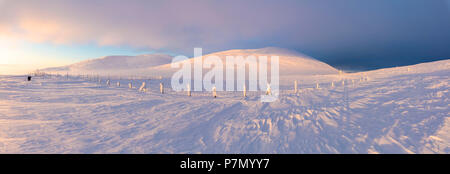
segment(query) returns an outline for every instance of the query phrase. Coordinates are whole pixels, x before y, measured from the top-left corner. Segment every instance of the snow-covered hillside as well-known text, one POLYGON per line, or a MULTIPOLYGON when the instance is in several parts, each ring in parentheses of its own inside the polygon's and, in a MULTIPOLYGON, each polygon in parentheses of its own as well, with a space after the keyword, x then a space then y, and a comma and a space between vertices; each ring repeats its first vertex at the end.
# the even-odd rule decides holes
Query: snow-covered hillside
MULTIPOLYGON (((253 49, 240 49, 224 51, 205 55, 201 57, 196 57, 186 60, 194 64, 195 59, 202 59, 203 61, 208 57, 212 56, 216 56, 222 60, 224 68, 227 72, 226 65, 226 56, 232 56, 236 57, 241 56, 246 59, 249 56, 255 56, 256 59, 260 56, 266 56, 268 60, 268 70, 270 73, 270 64, 271 56, 279 56, 279 62, 280 76, 293 75, 308 75, 331 74, 336 74, 339 72, 329 65, 313 58, 294 51, 289 50, 280 48, 272 47, 265 47, 267 48, 253 49)), ((178 69, 173 69, 170 64, 168 64, 150 68, 148 72, 156 72, 161 74, 166 77, 170 77, 178 69)), ((207 73, 208 69, 204 68, 203 73, 207 73)), ((249 69, 247 66, 246 70, 248 73, 249 69)))
MULTIPOLYGON (((385 69, 351 74, 336 74, 287 76, 278 101, 270 103, 259 102, 261 92, 248 92, 248 98, 243 98, 241 92, 218 92, 218 98, 214 99, 209 92, 194 92, 192 97, 187 97, 185 93, 171 91, 168 87, 167 78, 162 80, 166 85, 165 94, 159 94, 159 80, 147 81, 148 92, 140 92, 135 88, 129 89, 127 84, 132 81, 122 79, 120 87, 116 86, 117 80, 111 79, 111 86, 107 86, 104 78, 101 84, 78 77, 37 77, 28 83, 23 76, 0 76, 0 153, 450 153, 450 111, 449 107, 450 59, 411 66, 385 69), (293 93, 293 80, 299 80, 299 93, 293 93), (319 89, 314 89, 319 82, 319 89)), ((139 86, 143 81, 134 79, 133 86, 139 86)))
MULTIPOLYGON (((171 68, 172 57, 166 55, 157 54, 153 55, 129 56, 110 56, 102 58, 85 61, 75 64, 61 67, 49 68, 40 71, 64 74, 67 72, 71 74, 92 74, 106 76, 110 75, 147 76, 157 77, 162 76, 167 77, 171 77, 178 69, 171 68)), ((270 56, 279 56, 280 72, 280 76, 291 75, 306 75, 335 74, 339 72, 327 64, 305 55, 285 49, 273 47, 266 47, 268 48, 254 49, 230 50, 204 55, 202 56, 203 60, 207 57, 212 56, 218 56, 222 61, 225 67, 226 60, 226 56, 242 56, 245 58, 251 55, 256 57, 261 56, 267 56, 270 64, 270 56)), ((188 60, 192 62, 200 57, 196 57, 188 60)), ((204 72, 205 74, 208 70, 206 68, 204 72)), ((270 72, 270 65, 268 69, 270 72)))
POLYGON ((101 58, 88 60, 84 61, 74 64, 66 66, 60 67, 47 68, 40 71, 57 73, 64 74, 68 73, 73 74, 97 74, 105 76, 110 75, 136 75, 145 72, 148 68, 169 63, 172 61, 172 56, 161 54, 147 54, 149 55, 129 56, 108 56, 101 58))

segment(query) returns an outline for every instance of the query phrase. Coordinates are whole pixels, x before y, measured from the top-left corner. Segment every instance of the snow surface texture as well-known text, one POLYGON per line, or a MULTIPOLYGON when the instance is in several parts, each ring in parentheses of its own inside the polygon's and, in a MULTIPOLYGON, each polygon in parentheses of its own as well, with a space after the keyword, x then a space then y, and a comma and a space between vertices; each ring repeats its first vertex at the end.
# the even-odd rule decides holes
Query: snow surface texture
MULTIPOLYGON (((98 80, 79 77, 34 77, 31 82, 25 81, 25 76, 0 76, 0 153, 446 153, 450 153, 450 121, 449 104, 450 60, 446 60, 405 67, 391 68, 359 73, 336 75, 289 76, 290 82, 283 83, 280 99, 272 103, 262 103, 258 100, 263 92, 247 92, 247 98, 242 98, 242 92, 218 92, 218 97, 214 99, 210 92, 193 92, 191 97, 187 97, 185 92, 175 92, 168 88, 170 79, 156 80, 121 79, 121 84, 133 83, 132 90, 126 86, 106 85, 107 79, 98 80), (137 88, 144 80, 147 85, 147 92, 139 92, 137 88), (294 80, 298 80, 299 90, 297 94, 293 92, 294 80), (159 83, 165 83, 165 94, 160 94, 159 83), (321 88, 315 90, 317 82, 321 88), (336 86, 331 87, 332 80, 336 86)), ((111 84, 116 84, 118 79, 111 79, 111 84)))

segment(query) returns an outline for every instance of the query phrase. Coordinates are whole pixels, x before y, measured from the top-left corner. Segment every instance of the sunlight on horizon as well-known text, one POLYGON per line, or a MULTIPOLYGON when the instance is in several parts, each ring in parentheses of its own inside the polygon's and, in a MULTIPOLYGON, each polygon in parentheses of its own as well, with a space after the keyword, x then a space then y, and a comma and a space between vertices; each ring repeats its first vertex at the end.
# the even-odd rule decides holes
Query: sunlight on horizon
POLYGON ((44 43, 39 43, 4 35, 0 35, 0 75, 15 75, 26 74, 34 71, 37 69, 41 69, 50 67, 63 66, 79 62, 84 60, 114 55, 127 55, 131 56, 141 54, 147 54, 151 52, 147 51, 136 51, 132 49, 120 47, 107 47, 89 44, 79 45, 71 45, 44 43))
POLYGON ((52 55, 52 53, 45 52, 45 50, 38 50, 32 47, 29 42, 22 40, 4 36, 0 36, 0 63, 1 67, 0 70, 0 74, 9 74, 13 75, 20 74, 25 74, 40 68, 55 66, 60 66, 68 64, 75 62, 70 59, 61 59, 60 55, 52 55))

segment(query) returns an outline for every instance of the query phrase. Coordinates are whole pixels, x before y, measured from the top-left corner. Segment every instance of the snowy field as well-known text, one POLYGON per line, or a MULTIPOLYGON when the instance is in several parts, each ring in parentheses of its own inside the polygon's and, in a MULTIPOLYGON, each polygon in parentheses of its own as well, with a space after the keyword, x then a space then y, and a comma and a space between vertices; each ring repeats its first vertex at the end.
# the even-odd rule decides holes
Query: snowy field
MULTIPOLYGON (((271 103, 261 103, 259 99, 262 92, 249 92, 248 97, 243 99, 241 92, 220 92, 215 100, 209 92, 193 92, 193 96, 189 97, 183 92, 173 92, 166 87, 166 94, 159 94, 159 80, 147 82, 148 92, 139 92, 136 87, 128 89, 128 80, 121 80, 121 87, 116 86, 116 80, 112 80, 109 87, 106 83, 75 77, 34 77, 31 82, 25 81, 25 76, 0 76, 0 153, 445 153, 450 154, 450 111, 449 106, 450 59, 405 67, 392 68, 351 74, 292 77, 283 77, 280 97, 278 101, 271 103), (299 80, 299 93, 293 93, 293 79, 299 80), (320 83, 320 89, 315 89, 316 82, 320 83), (334 81, 335 86, 331 88, 330 81, 334 81)), ((138 87, 142 81, 134 80, 133 85, 138 87)))

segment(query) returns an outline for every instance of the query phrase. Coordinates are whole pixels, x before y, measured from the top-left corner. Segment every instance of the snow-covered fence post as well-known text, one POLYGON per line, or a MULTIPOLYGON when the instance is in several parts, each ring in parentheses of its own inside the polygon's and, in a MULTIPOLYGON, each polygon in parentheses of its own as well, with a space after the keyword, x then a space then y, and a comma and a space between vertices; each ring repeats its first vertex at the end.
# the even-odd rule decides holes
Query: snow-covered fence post
POLYGON ((335 87, 334 86, 334 81, 332 81, 331 84, 331 88, 335 87))
POLYGON ((267 84, 267 88, 266 95, 271 95, 271 88, 270 84, 267 84))
POLYGON ((246 85, 244 83, 243 88, 243 96, 246 97, 246 85))
POLYGON ((163 83, 160 83, 160 93, 163 94, 164 94, 164 88, 163 83))
POLYGON ((187 92, 188 96, 191 96, 191 91, 190 84, 187 84, 187 92))
POLYGON ((146 92, 146 84, 144 81, 139 89, 139 91, 144 92, 146 92))
POLYGON ((109 78, 106 82, 107 86, 110 86, 110 81, 109 78))
POLYGON ((128 86, 131 90, 133 86, 132 87, 132 82, 129 82, 128 86))
POLYGON ((296 79, 294 82, 294 93, 297 93, 298 91, 298 84, 296 79))
POLYGON ((319 83, 316 83, 316 89, 317 89, 321 88, 319 87, 319 83))
POLYGON ((365 81, 369 81, 369 77, 368 77, 367 73, 364 72, 363 75, 362 80, 365 81))
POLYGON ((215 85, 212 89, 213 97, 216 98, 217 98, 216 88, 215 85))
POLYGON ((119 80, 116 84, 117 87, 120 87, 120 82, 119 80))
POLYGON ((345 86, 345 79, 342 79, 342 86, 345 86))

